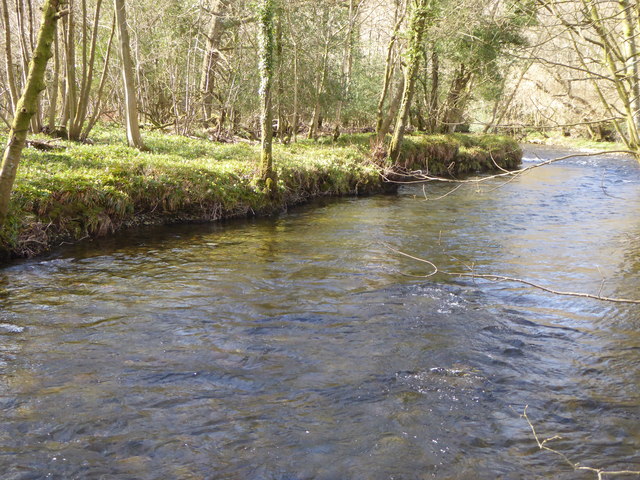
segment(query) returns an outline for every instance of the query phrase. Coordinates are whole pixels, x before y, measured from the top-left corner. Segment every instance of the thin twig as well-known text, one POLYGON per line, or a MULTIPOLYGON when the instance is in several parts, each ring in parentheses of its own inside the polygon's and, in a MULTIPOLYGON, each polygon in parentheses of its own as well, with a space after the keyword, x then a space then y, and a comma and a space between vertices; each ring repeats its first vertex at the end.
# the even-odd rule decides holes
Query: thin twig
POLYGON ((423 192, 425 199, 424 201, 434 201, 442 199, 453 193, 463 186, 463 184, 460 184, 455 187, 446 193, 438 197, 434 198, 428 198, 426 194, 426 192, 423 184, 423 192))
POLYGON ((599 156, 609 154, 619 154, 621 153, 634 155, 637 153, 630 150, 613 150, 609 151, 601 151, 597 152, 572 154, 554 158, 520 169, 477 178, 463 179, 456 179, 432 176, 419 171, 411 172, 405 174, 394 172, 390 173, 412 179, 405 181, 388 179, 388 172, 381 172, 383 179, 391 183, 405 184, 422 183, 426 181, 435 181, 447 183, 476 183, 485 182, 496 178, 509 177, 516 177, 537 168, 571 158, 582 157, 599 156))
POLYGON ((556 290, 524 279, 500 275, 474 273, 473 266, 467 266, 470 272, 450 272, 439 269, 435 264, 428 260, 411 255, 396 249, 386 244, 386 247, 398 254, 417 261, 428 264, 432 267, 433 271, 422 277, 425 278, 430 277, 438 273, 449 276, 467 277, 484 279, 494 281, 505 281, 523 284, 555 295, 585 298, 614 303, 636 304, 640 304, 640 300, 602 296, 601 294, 595 294, 556 290))
POLYGON ((605 476, 628 475, 633 475, 640 476, 640 471, 624 470, 619 470, 609 471, 599 468, 590 467, 586 466, 582 466, 578 463, 571 461, 568 456, 561 452, 546 445, 547 443, 562 438, 559 434, 541 441, 535 429, 535 428, 527 414, 528 404, 520 415, 520 416, 526 420, 532 432, 534 438, 540 450, 546 450, 559 456, 570 466, 576 471, 580 470, 593 472, 597 477, 598 480, 603 480, 605 476))
POLYGON ((419 258, 403 252, 394 248, 389 245, 385 245, 387 248, 399 254, 417 261, 428 264, 429 265, 433 268, 433 272, 430 273, 424 276, 422 276, 422 278, 426 278, 434 275, 438 273, 438 269, 436 265, 429 261, 424 259, 419 258))

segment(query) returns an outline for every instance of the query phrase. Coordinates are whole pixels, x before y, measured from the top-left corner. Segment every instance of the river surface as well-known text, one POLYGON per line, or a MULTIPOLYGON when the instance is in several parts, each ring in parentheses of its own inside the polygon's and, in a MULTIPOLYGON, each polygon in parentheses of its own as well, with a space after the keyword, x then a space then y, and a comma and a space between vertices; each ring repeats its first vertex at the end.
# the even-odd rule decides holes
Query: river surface
MULTIPOLYGON (((499 274, 535 281, 555 289, 640 299, 640 169, 633 159, 613 156, 575 158, 532 171, 518 178, 465 186, 438 200, 452 185, 403 186, 398 195, 336 200, 296 209, 277 218, 219 224, 150 228, 58 250, 51 257, 17 263, 0 270, 0 479, 241 479, 255 480, 426 479, 594 479, 594 473, 573 471, 558 455, 538 449, 527 421, 520 416, 525 408, 541 439, 561 435, 549 444, 575 462, 598 468, 640 470, 640 305, 605 303, 584 298, 556 296, 517 284, 443 276, 422 278, 431 268, 393 252, 388 246, 433 261, 443 270, 499 274)), ((563 153, 538 146, 526 152, 524 165, 563 153)))

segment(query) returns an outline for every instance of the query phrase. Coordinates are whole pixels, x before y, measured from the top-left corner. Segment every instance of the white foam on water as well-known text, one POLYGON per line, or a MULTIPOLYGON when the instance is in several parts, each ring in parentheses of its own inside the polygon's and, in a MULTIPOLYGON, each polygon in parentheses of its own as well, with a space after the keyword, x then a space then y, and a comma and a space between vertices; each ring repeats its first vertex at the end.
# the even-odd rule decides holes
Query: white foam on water
POLYGON ((0 323, 0 331, 5 331, 11 333, 21 333, 24 331, 24 327, 6 323, 0 323))

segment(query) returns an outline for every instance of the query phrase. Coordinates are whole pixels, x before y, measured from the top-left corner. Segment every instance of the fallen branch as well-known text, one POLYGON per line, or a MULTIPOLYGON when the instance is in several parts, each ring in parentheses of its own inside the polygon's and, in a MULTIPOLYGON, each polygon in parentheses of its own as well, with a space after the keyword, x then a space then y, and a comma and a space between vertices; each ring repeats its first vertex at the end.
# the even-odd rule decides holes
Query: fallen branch
POLYGON ((535 169, 554 163, 572 158, 598 156, 609 154, 625 154, 636 155, 637 152, 629 150, 613 150, 609 151, 603 151, 588 153, 577 153, 551 159, 531 165, 527 167, 511 171, 504 171, 498 174, 466 179, 458 179, 432 176, 425 173, 420 170, 403 173, 395 171, 384 171, 380 173, 383 178, 386 182, 402 184, 411 184, 428 182, 433 181, 448 183, 465 184, 469 184, 473 183, 477 184, 498 178, 509 177, 516 177, 535 169), (391 173, 395 176, 407 178, 407 181, 390 179, 391 173))
POLYGON ((64 146, 53 144, 47 142, 35 140, 27 140, 26 143, 27 147, 30 147, 39 150, 43 151, 62 150, 65 148, 64 146))
POLYGON ((528 404, 524 409, 520 417, 525 419, 529 426, 539 449, 548 451, 559 456, 570 466, 576 471, 587 471, 595 473, 598 480, 604 480, 605 476, 630 475, 640 476, 640 471, 624 470, 614 470, 610 471, 599 468, 585 466, 581 466, 579 463, 571 461, 565 454, 548 446, 547 443, 555 440, 562 439, 562 437, 558 435, 542 440, 541 440, 536 431, 534 426, 529 418, 527 414, 528 404))
POLYGON ((543 291, 557 295, 585 298, 614 303, 636 304, 640 304, 640 300, 602 296, 600 293, 596 294, 556 290, 533 282, 528 280, 512 277, 492 274, 479 274, 472 271, 468 272, 452 272, 441 270, 432 262, 406 253, 387 245, 388 248, 398 254, 417 261, 428 264, 432 267, 433 271, 425 275, 414 277, 421 278, 427 278, 439 274, 455 277, 465 277, 485 279, 493 281, 505 281, 523 284, 543 291))

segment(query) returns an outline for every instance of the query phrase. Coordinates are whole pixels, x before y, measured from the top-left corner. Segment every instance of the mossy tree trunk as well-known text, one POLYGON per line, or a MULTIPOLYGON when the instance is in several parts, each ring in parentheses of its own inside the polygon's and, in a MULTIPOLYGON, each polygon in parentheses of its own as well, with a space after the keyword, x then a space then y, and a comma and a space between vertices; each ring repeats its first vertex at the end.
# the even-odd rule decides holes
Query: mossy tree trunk
POLYGON ((408 33, 408 41, 407 50, 405 54, 406 60, 406 65, 404 73, 404 86, 402 98, 395 125, 394 133, 388 151, 389 161, 396 161, 399 157, 401 146, 408 120, 413 95, 415 88, 416 77, 422 52, 422 42, 427 24, 427 20, 431 7, 431 0, 414 0, 410 23, 408 33))
POLYGON ((272 106, 272 91, 274 68, 274 56, 275 52, 274 37, 274 0, 261 0, 258 7, 259 19, 259 60, 260 82, 261 118, 261 160, 260 171, 261 179, 264 183, 267 191, 271 196, 276 192, 277 180, 273 164, 272 148, 273 134, 272 121, 273 117, 272 106))
POLYGON ((47 63, 51 55, 51 48, 56 32, 56 24, 60 15, 59 10, 61 0, 45 0, 42 7, 43 15, 35 49, 30 61, 27 79, 22 95, 17 104, 8 142, 4 152, 0 173, 0 227, 4 224, 8 212, 11 193, 16 176, 21 153, 25 145, 30 122, 37 110, 39 93, 45 89, 44 77, 47 63))
POLYGON ((125 109, 128 145, 142 150, 146 150, 139 130, 138 108, 136 95, 134 71, 130 48, 130 42, 128 30, 124 0, 115 0, 116 19, 120 38, 120 47, 122 67, 122 73, 125 97, 125 109))

